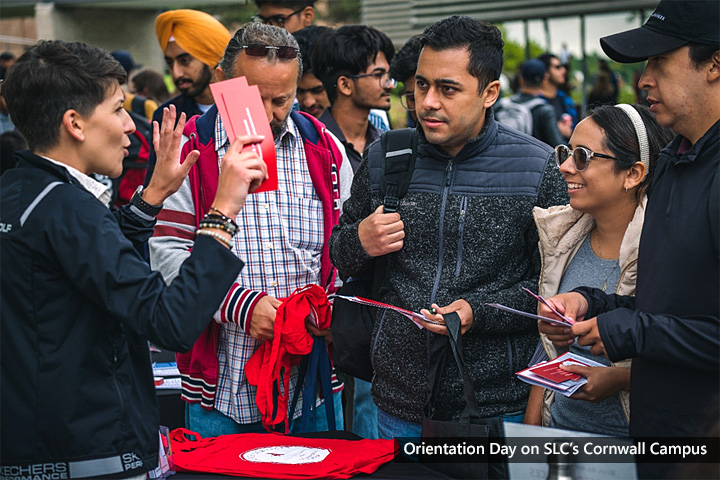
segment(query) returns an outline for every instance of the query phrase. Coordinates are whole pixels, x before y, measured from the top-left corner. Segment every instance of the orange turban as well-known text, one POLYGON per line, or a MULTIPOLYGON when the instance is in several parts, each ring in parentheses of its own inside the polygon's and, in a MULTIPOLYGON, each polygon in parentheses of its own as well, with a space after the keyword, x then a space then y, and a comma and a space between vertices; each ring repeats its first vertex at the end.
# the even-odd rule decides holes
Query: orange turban
POLYGON ((217 20, 209 14, 200 11, 185 9, 166 11, 157 17, 155 23, 156 34, 163 52, 171 38, 183 49, 191 55, 212 68, 219 63, 231 38, 229 31, 217 20))

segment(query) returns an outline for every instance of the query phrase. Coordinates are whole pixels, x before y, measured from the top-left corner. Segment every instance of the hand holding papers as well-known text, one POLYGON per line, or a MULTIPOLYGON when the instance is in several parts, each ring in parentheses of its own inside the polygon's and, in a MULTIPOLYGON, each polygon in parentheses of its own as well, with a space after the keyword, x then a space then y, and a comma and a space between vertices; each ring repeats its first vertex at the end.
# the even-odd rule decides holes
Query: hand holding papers
POLYGON ((557 310, 545 299, 541 296, 534 293, 528 289, 523 287, 523 290, 541 303, 546 306, 555 314, 563 320, 567 324, 572 325, 576 322, 571 318, 566 317, 557 310))
POLYGON ((563 370, 558 367, 562 364, 573 364, 591 367, 605 367, 604 365, 586 358, 568 352, 549 362, 543 362, 526 369, 520 371, 516 373, 519 379, 532 385, 536 385, 550 389, 568 397, 572 395, 588 381, 585 377, 563 370))
POLYGON ((551 311, 560 317, 560 320, 522 311, 496 303, 486 303, 485 305, 505 311, 537 320, 539 320, 556 325, 567 327, 572 327, 576 322, 572 319, 564 316, 548 303, 543 297, 533 293, 528 289, 523 287, 524 291, 532 296, 541 303, 548 307, 551 311))
POLYGON ((249 86, 245 77, 239 77, 211 84, 210 87, 219 113, 228 136, 228 140, 232 143, 235 137, 245 135, 264 135, 264 140, 258 144, 246 145, 243 150, 250 149, 254 150, 266 164, 268 177, 255 192, 278 190, 277 163, 273 136, 257 85, 249 86))

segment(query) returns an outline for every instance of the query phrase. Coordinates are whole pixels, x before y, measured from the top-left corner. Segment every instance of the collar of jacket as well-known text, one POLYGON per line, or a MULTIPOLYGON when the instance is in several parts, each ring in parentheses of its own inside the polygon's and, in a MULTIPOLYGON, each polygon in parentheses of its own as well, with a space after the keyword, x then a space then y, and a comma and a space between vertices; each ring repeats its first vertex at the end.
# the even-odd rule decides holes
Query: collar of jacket
MULTIPOLYGON (((538 231, 539 239, 544 248, 544 253, 549 256, 563 255, 572 250, 577 248, 595 225, 595 221, 591 215, 575 210, 569 204, 559 206, 553 206, 546 209, 535 207, 533 213, 538 231)), ((640 233, 642 229, 647 199, 645 195, 636 209, 633 217, 625 231, 621 245, 619 260, 621 266, 626 265, 631 258, 636 258, 639 244, 640 233)))
POLYGON ((718 142, 720 138, 720 120, 718 120, 698 141, 682 154, 678 154, 681 146, 690 142, 684 137, 678 134, 661 152, 661 154, 669 156, 671 161, 675 163, 684 163, 694 161, 699 154, 704 150, 714 148, 716 152, 718 147, 718 142))
POLYGON ((70 174, 68 170, 59 165, 53 163, 40 156, 37 155, 28 150, 25 150, 14 153, 20 159, 17 168, 27 167, 29 165, 43 170, 48 172, 69 183, 80 185, 80 183, 70 174))
POLYGON ((467 141, 454 158, 437 145, 429 143, 426 138, 419 121, 417 126, 418 136, 418 149, 423 153, 442 160, 458 162, 480 155, 484 151, 494 142, 498 130, 492 109, 487 109, 485 119, 485 123, 480 133, 475 137, 467 141))

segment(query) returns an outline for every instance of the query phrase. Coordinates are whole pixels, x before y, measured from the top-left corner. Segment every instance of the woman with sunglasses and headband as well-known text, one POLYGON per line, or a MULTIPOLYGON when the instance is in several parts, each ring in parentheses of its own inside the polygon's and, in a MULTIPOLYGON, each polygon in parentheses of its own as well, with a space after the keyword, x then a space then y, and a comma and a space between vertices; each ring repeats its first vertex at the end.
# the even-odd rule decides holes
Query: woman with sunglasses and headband
MULTIPOLYGON (((548 297, 581 286, 601 288, 608 293, 631 295, 635 292, 637 252, 646 203, 646 191, 654 164, 660 151, 672 138, 672 132, 661 127, 645 106, 621 104, 596 108, 578 124, 571 137, 569 146, 560 145, 555 148, 557 163, 568 185, 570 204, 546 209, 535 208, 534 215, 538 231, 542 266, 539 284, 539 294, 548 297)), ((579 346, 566 328, 540 321, 541 343, 531 364, 554 358, 567 351, 600 362, 608 367, 567 366, 565 370, 585 376, 588 382, 569 398, 536 386, 532 387, 524 423, 617 436, 628 436, 630 360, 610 365, 608 358, 592 355, 587 347, 579 346)))

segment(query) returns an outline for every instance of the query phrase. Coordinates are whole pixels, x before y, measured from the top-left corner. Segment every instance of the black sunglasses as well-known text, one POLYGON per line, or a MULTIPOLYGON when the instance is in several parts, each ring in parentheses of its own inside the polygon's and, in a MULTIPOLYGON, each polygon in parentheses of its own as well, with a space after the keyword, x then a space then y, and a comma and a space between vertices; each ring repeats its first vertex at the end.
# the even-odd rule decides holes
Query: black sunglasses
POLYGON ((292 59, 297 58, 298 52, 297 48, 289 46, 273 46, 258 44, 252 44, 250 45, 243 45, 242 47, 248 55, 256 57, 266 57, 271 50, 276 50, 278 58, 287 59, 292 59))
POLYGON ((264 17, 258 14, 251 17, 251 21, 255 23, 262 23, 267 25, 271 25, 279 27, 284 27, 285 23, 287 19, 304 11, 306 7, 304 7, 287 15, 280 14, 267 17, 264 17))
POLYGON ((559 145, 555 147, 556 159, 557 164, 559 168, 568 158, 572 157, 574 167, 576 171, 583 171, 587 169, 591 158, 594 157, 618 160, 616 158, 605 154, 596 153, 584 147, 576 147, 574 150, 565 145, 559 145))

